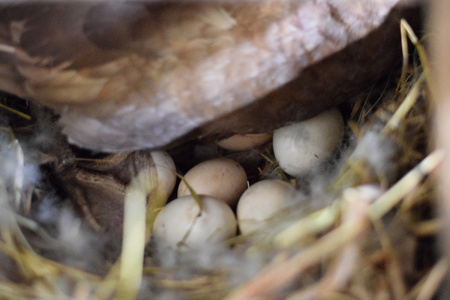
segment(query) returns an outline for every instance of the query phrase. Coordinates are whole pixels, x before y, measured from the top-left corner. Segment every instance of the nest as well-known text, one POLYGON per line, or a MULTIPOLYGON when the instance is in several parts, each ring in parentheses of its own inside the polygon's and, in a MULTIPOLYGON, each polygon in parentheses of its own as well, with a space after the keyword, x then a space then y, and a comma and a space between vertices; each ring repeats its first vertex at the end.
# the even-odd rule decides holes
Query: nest
MULTIPOLYGON (((436 239, 441 225, 435 211, 437 200, 433 172, 442 160, 442 153, 432 149, 431 118, 433 108, 428 67, 423 48, 404 22, 403 33, 408 33, 417 50, 412 64, 406 59, 400 76, 392 76, 374 84, 372 88, 341 107, 346 117, 347 137, 333 159, 319 169, 328 176, 316 172, 296 181, 297 188, 307 187, 299 203, 271 219, 264 229, 247 236, 240 235, 221 246, 180 253, 161 250, 151 242, 146 246, 145 228, 152 222, 145 213, 146 199, 125 201, 125 224, 122 252, 112 251, 74 212, 74 208, 46 178, 45 166, 52 158, 32 148, 37 139, 50 146, 61 141, 57 130, 43 132, 38 123, 28 117, 38 107, 6 95, 2 100, 1 163, 0 202, 2 206, 0 221, 0 299, 111 299, 306 299, 429 299, 436 295, 448 268, 448 261, 439 257, 436 239), (129 229, 130 212, 137 228, 129 229), (371 193, 373 186, 384 192, 375 196, 371 193)), ((270 144, 244 155, 224 152, 218 154, 241 160, 254 181, 264 178, 278 178, 295 181, 281 172, 274 159, 270 144)), ((173 152, 176 161, 187 160, 176 148, 173 152)), ((143 189, 137 180, 128 192, 143 189)), ((46 121, 53 122, 55 117, 45 111, 46 121)), ((159 195, 153 194, 148 202, 157 201, 159 195)))

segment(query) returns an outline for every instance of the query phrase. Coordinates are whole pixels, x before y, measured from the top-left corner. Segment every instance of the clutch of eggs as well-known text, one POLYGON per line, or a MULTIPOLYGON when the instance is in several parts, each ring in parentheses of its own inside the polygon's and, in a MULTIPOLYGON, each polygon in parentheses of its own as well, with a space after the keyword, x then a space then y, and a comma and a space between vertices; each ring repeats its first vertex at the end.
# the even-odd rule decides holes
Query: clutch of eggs
MULTIPOLYGON (((177 198, 164 207, 157 217, 154 224, 154 238, 172 247, 182 245, 194 248, 208 242, 222 241, 236 235, 237 224, 242 234, 248 234, 263 228, 267 221, 273 217, 276 213, 295 202, 297 192, 294 186, 289 183, 278 180, 261 180, 248 188, 246 172, 239 163, 231 159, 222 157, 203 162, 195 166, 186 173, 183 180, 178 187, 177 198), (188 184, 200 197, 200 204, 192 197, 188 184), (235 215, 230 206, 234 206, 237 201, 237 222, 235 215)), ((289 125, 276 130, 273 134, 273 148, 275 156, 281 168, 290 175, 299 176, 308 172, 330 157, 340 144, 344 135, 344 123, 342 115, 338 109, 334 108, 305 121, 289 125)), ((271 135, 266 133, 259 135, 238 135, 226 140, 219 141, 218 145, 231 151, 239 151, 251 148, 265 143, 271 135)))

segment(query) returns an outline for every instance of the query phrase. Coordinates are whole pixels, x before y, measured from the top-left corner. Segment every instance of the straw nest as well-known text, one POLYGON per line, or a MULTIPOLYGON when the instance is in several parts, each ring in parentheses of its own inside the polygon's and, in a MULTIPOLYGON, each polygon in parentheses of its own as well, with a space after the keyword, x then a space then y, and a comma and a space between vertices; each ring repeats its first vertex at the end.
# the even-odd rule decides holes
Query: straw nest
MULTIPOLYGON (((212 247, 184 253, 158 251, 158 246, 151 243, 144 247, 149 236, 136 234, 125 227, 122 252, 114 252, 73 213, 73 208, 46 179, 46 166, 53 157, 33 149, 33 143, 38 140, 51 147, 61 142, 56 129, 43 132, 41 126, 27 115, 36 115, 36 108, 47 122, 52 122, 54 117, 27 102, 6 96, 2 100, 1 161, 3 170, 0 185, 1 210, 0 225, 0 299, 111 299, 248 299, 429 299, 436 294, 448 267, 448 262, 438 256, 436 239, 440 223, 435 213, 436 197, 433 172, 442 159, 442 153, 433 150, 431 131, 432 104, 428 65, 423 47, 403 22, 404 39, 408 35, 416 47, 412 64, 406 57, 401 74, 395 74, 383 81, 374 84, 372 88, 341 108, 346 118, 347 134, 340 150, 323 169, 327 176, 316 173, 296 181, 297 188, 308 187, 300 202, 270 220, 265 228, 250 235, 233 238, 223 247, 212 247), (374 198, 370 190, 375 187, 384 192, 374 198)), ((269 177, 295 181, 281 172, 273 158, 271 144, 252 151, 254 164, 244 163, 253 181, 269 177)), ((145 200, 125 200, 125 225, 128 221, 127 211, 147 206, 145 200)), ((132 216, 137 222, 137 232, 143 233, 152 220, 145 220, 146 213, 132 216)), ((222 155, 244 160, 240 155, 221 151, 222 155)), ((183 160, 182 153, 173 150, 175 160, 183 160)), ((149 203, 153 201, 157 194, 151 194, 149 203)), ((136 180, 133 189, 141 189, 136 180)))

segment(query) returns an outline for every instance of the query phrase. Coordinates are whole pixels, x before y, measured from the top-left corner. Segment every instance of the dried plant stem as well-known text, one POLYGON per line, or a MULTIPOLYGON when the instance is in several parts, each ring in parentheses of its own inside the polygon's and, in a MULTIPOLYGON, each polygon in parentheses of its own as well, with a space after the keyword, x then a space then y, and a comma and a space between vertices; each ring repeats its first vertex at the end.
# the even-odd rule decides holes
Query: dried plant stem
POLYGON ((420 42, 418 38, 411 27, 405 19, 401 19, 400 23, 403 61, 401 77, 398 84, 404 84, 406 81, 406 77, 408 66, 409 58, 408 60, 409 53, 408 49, 407 36, 416 48, 424 71, 425 76, 428 80, 428 82, 432 96, 432 99, 434 99, 436 89, 434 86, 434 81, 432 75, 425 48, 420 42))
MULTIPOLYGON (((31 120, 31 118, 30 116, 19 111, 7 106, 0 103, 0 108, 7 110, 13 113, 26 120, 31 120)), ((1 48, 0 50, 1 52, 1 48)))
POLYGON ((276 291, 289 283, 308 268, 314 265, 343 247, 354 241, 359 235, 366 231, 367 227, 367 202, 363 201, 352 201, 352 205, 345 206, 356 212, 352 216, 333 231, 316 241, 314 244, 290 258, 278 260, 280 256, 276 257, 274 262, 262 270, 263 271, 243 286, 232 293, 225 299, 229 300, 239 300, 254 299, 259 296, 270 294, 276 291))
POLYGON ((140 172, 136 178, 135 177, 127 188, 125 199, 123 240, 122 245, 122 252, 120 260, 119 282, 117 290, 116 299, 135 299, 139 289, 142 278, 143 269, 144 251, 146 240, 146 215, 147 197, 150 192, 157 189, 151 184, 158 181, 154 180, 155 174, 152 170, 145 170, 140 172))
POLYGON ((336 220, 339 214, 339 209, 338 205, 332 205, 321 210, 315 212, 308 216, 297 221, 276 235, 274 239, 274 243, 278 246, 282 248, 288 247, 296 243, 306 237, 316 233, 322 232, 331 226, 336 220))
MULTIPOLYGON (((342 290, 351 279, 356 265, 360 259, 360 240, 354 239, 343 245, 342 249, 338 249, 338 253, 331 264, 328 268, 328 271, 319 283, 298 292, 288 298, 290 300, 313 299, 327 299, 331 296, 342 290)), ((342 208, 344 212, 343 217, 343 223, 352 222, 355 220, 360 220, 365 217, 370 199, 363 198, 361 194, 352 189, 345 193, 342 208)))
POLYGON ((412 290, 406 299, 427 300, 432 299, 445 277, 449 270, 449 261, 445 258, 441 258, 434 266, 431 270, 412 290))
MULTIPOLYGON (((132 299, 136 298, 142 278, 144 258, 144 248, 151 235, 154 220, 160 209, 166 204, 168 196, 164 189, 164 183, 160 182, 155 167, 141 171, 132 181, 127 188, 125 197, 124 220, 124 225, 122 247, 122 252, 119 262, 117 292, 115 296, 118 299, 132 299)), ((118 270, 113 268, 110 278, 115 278, 114 274, 118 270)))
POLYGON ((384 133, 388 133, 393 131, 397 129, 400 125, 402 121, 414 105, 419 97, 420 95, 420 90, 422 83, 425 79, 425 75, 421 73, 421 75, 417 81, 413 86, 406 97, 385 126, 383 130, 384 133))
POLYGON ((93 299, 112 299, 112 298, 117 287, 117 285, 120 267, 120 260, 114 264, 109 271, 106 277, 100 282, 95 290, 93 299))
POLYGON ((424 177, 434 170, 442 161, 444 155, 443 151, 437 150, 429 155, 412 170, 408 173, 384 194, 374 203, 371 206, 369 210, 369 215, 372 220, 378 220, 383 216, 402 200, 408 193, 422 181, 424 177))
POLYGON ((401 300, 405 299, 406 293, 406 286, 402 275, 401 266, 396 252, 386 231, 384 224, 380 221, 374 221, 374 227, 377 232, 383 249, 387 256, 386 260, 387 264, 386 268, 387 278, 389 279, 388 283, 393 295, 393 299, 401 300))

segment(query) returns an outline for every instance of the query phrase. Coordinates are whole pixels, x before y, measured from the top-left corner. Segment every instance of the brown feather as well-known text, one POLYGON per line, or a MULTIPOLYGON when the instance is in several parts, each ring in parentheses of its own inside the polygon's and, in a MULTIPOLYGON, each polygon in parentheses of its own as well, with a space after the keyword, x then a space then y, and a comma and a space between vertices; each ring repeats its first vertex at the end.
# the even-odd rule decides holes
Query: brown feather
POLYGON ((372 39, 383 37, 383 41, 359 44, 350 54, 355 57, 341 56, 328 62, 329 66, 310 67, 366 35, 381 25, 398 0, 359 1, 339 0, 280 1, 205 3, 154 1, 40 2, 30 1, 0 5, 0 89, 23 97, 37 100, 52 107, 62 114, 61 119, 65 132, 73 143, 96 150, 111 151, 163 147, 176 141, 208 135, 224 135, 236 132, 255 132, 273 129, 285 123, 306 118, 341 101, 353 84, 361 85, 382 75, 395 61, 399 53, 390 48, 397 37, 396 17, 386 22, 385 31, 372 39), (369 58, 382 55, 382 61, 371 67, 369 58), (354 72, 354 63, 365 65, 354 72))

